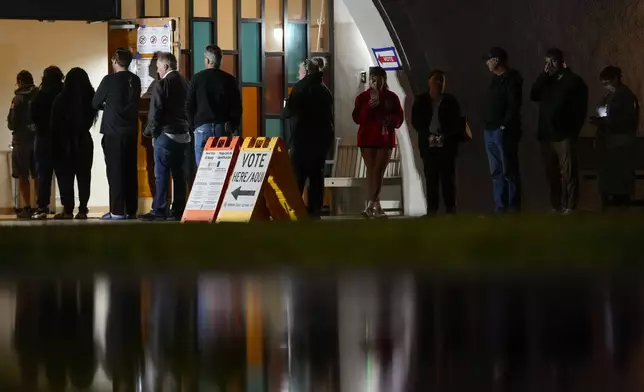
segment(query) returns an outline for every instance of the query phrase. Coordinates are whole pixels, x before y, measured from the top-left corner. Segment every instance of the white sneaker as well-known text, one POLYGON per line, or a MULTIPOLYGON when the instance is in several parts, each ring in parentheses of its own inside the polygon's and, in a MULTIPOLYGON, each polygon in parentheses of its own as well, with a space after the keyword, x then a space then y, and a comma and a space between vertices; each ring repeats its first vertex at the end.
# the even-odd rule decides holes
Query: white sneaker
POLYGON ((379 202, 376 202, 375 206, 374 207, 374 217, 377 218, 387 218, 387 215, 382 208, 379 202))
POLYGON ((369 202, 367 206, 363 212, 360 214, 365 218, 371 218, 373 217, 375 213, 375 209, 374 204, 373 202, 369 202))

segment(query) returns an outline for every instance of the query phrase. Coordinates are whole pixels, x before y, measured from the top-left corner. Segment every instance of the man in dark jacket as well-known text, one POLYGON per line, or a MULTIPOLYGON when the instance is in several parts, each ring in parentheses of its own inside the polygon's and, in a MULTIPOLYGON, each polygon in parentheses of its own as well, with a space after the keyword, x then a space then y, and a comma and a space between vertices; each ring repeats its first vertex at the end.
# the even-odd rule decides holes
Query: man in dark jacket
POLYGON ((412 109, 412 124, 418 135, 418 142, 421 158, 423 159, 426 185, 427 213, 429 217, 437 213, 439 206, 439 182, 442 192, 446 214, 456 214, 456 173, 455 168, 459 134, 465 132, 465 120, 461 115, 459 102, 454 95, 444 93, 445 81, 445 74, 439 70, 435 70, 430 73, 428 83, 428 92, 421 94, 415 98, 412 109))
POLYGON ((136 218, 136 213, 138 209, 138 169, 137 165, 138 151, 138 125, 139 105, 141 93, 141 82, 138 76, 127 70, 133 59, 131 52, 126 48, 118 48, 111 60, 114 72, 104 77, 97 90, 92 103, 95 109, 103 110, 103 114, 100 131, 103 135, 102 144, 104 152, 110 195, 110 212, 105 214, 101 219, 106 220, 122 220, 128 218, 136 218))
POLYGON ((506 51, 499 47, 494 47, 483 57, 493 77, 488 92, 488 98, 485 122, 485 142, 492 179, 495 212, 499 213, 510 212, 518 212, 521 207, 521 184, 518 154, 518 146, 521 136, 521 113, 523 80, 517 71, 508 67, 508 56, 506 51))
POLYGON ((186 204, 187 194, 187 184, 185 174, 185 166, 186 150, 189 146, 191 141, 185 109, 188 84, 181 74, 177 70, 178 66, 176 57, 171 53, 160 53, 157 57, 157 69, 160 79, 153 89, 148 116, 148 122, 144 132, 144 136, 154 138, 154 154, 156 191, 154 197, 152 211, 139 217, 144 220, 181 219, 186 204), (171 212, 168 211, 168 198, 170 174, 173 180, 173 202, 171 212))
POLYGON ((32 217, 35 219, 45 219, 49 213, 49 207, 54 169, 53 148, 53 143, 50 126, 51 115, 52 107, 54 100, 62 90, 64 76, 61 70, 56 66, 51 66, 44 69, 41 85, 31 105, 31 116, 36 128, 35 157, 38 178, 37 199, 37 205, 38 209, 32 217))
POLYGON ((323 83, 323 71, 326 64, 324 58, 317 57, 304 61, 300 66, 300 80, 293 88, 282 113, 282 117, 289 120, 290 133, 289 138, 291 161, 300 192, 302 193, 307 179, 309 180, 308 199, 308 212, 310 217, 316 219, 320 217, 324 195, 324 167, 327 155, 333 143, 334 137, 333 112, 333 98, 329 90, 323 83))
POLYGON ((241 96, 236 78, 221 69, 223 57, 221 49, 215 45, 208 45, 205 50, 205 63, 206 69, 196 74, 192 78, 187 95, 186 108, 190 129, 194 130, 195 142, 195 159, 198 167, 207 140, 211 137, 232 136, 233 132, 238 128, 241 121, 242 109, 241 96))
POLYGON ((546 64, 544 70, 537 79, 531 89, 531 100, 539 103, 538 138, 540 142, 543 160, 550 189, 550 201, 553 211, 568 214, 576 209, 579 196, 579 189, 576 146, 579 134, 586 120, 588 97, 588 89, 582 78, 572 72, 565 64, 564 54, 561 50, 554 48, 547 51, 545 59, 546 64))
POLYGON ((30 219, 32 212, 30 205, 31 195, 31 190, 30 177, 36 179, 34 154, 35 126, 31 118, 31 103, 37 92, 37 88, 34 84, 33 77, 30 72, 23 70, 17 76, 17 87, 7 119, 8 127, 12 132, 12 142, 13 150, 12 154, 13 176, 19 180, 19 185, 23 208, 16 216, 20 219, 30 219))

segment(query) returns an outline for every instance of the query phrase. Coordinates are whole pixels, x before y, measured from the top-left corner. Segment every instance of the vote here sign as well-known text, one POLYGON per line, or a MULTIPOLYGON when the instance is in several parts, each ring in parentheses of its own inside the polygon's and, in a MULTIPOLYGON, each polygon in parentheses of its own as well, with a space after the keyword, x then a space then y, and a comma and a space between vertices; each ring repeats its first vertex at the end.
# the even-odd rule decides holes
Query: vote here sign
POLYGON ((377 61, 379 66, 388 71, 394 70, 398 70, 402 69, 401 62, 396 50, 394 47, 387 47, 383 48, 372 48, 373 54, 377 61))
POLYGON ((251 213, 254 209, 259 195, 268 173, 270 162, 272 155, 272 151, 246 151, 242 150, 237 160, 234 171, 231 175, 222 207, 222 211, 233 211, 240 212, 245 211, 251 213))

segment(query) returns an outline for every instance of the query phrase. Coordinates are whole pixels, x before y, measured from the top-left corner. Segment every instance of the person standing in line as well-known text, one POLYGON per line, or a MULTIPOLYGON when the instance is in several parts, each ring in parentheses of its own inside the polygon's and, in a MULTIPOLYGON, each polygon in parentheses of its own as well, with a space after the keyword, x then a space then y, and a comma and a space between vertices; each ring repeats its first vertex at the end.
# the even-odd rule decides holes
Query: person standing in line
POLYGON ((51 190, 54 172, 53 151, 53 142, 50 126, 53 102, 63 88, 63 82, 64 76, 60 68, 56 66, 50 66, 45 69, 43 73, 42 82, 31 106, 31 114, 32 120, 36 127, 35 152, 36 170, 38 179, 37 198, 37 211, 33 214, 32 219, 46 219, 50 209, 51 190))
POLYGON ((499 47, 494 47, 483 57, 489 70, 494 75, 488 90, 488 99, 485 117, 485 127, 484 136, 490 171, 492 179, 493 195, 496 213, 515 213, 521 211, 521 182, 518 153, 518 148, 522 133, 521 118, 522 93, 523 79, 516 70, 509 68, 507 51, 499 47))
POLYGON ((388 88, 386 71, 381 67, 370 67, 370 87, 356 97, 354 109, 352 115, 354 122, 359 125, 357 140, 366 168, 368 195, 368 201, 367 206, 362 215, 367 218, 382 218, 387 217, 380 204, 380 196, 384 175, 390 159, 392 151, 396 144, 395 130, 401 127, 404 120, 403 110, 397 95, 388 88))
POLYGON ((432 216, 437 213, 439 206, 439 183, 441 187, 446 214, 456 214, 456 160, 458 145, 458 138, 465 130, 465 120, 462 116, 459 103, 455 96, 444 93, 446 80, 444 72, 440 70, 435 70, 429 73, 428 86, 428 91, 416 97, 412 107, 412 124, 418 134, 418 143, 421 157, 423 161, 426 183, 427 215, 432 216))
POLYGON ((95 124, 98 112, 91 104, 95 93, 87 73, 81 68, 72 68, 66 76, 63 90, 53 103, 51 119, 51 130, 54 150, 53 157, 63 208, 63 212, 55 215, 54 219, 72 219, 75 206, 74 179, 78 182, 79 206, 75 219, 87 219, 90 192, 94 145, 90 132, 91 127, 95 124))
POLYGON ((577 153, 577 140, 580 132, 586 121, 588 98, 588 88, 582 78, 571 71, 565 63, 564 54, 560 49, 552 48, 546 52, 544 69, 533 85, 531 91, 531 100, 539 104, 538 139, 541 145, 541 151, 547 179, 550 189, 550 201, 553 212, 561 212, 568 214, 576 210, 579 197, 579 187, 577 153))
POLYGON ((36 179, 36 190, 37 188, 37 177, 35 167, 34 151, 35 131, 35 126, 31 117, 31 103, 37 92, 37 88, 34 84, 33 76, 30 72, 23 70, 18 73, 15 94, 11 104, 7 119, 8 129, 12 131, 12 144, 13 148, 12 159, 12 173, 14 178, 18 178, 20 194, 22 201, 23 208, 17 214, 17 219, 30 219, 33 212, 30 205, 31 197, 31 189, 30 178, 36 179))
POLYGON ((110 211, 102 216, 101 220, 114 220, 135 219, 138 208, 138 170, 137 166, 138 132, 138 117, 141 92, 141 82, 139 77, 127 70, 133 59, 132 53, 126 48, 118 48, 110 61, 115 72, 104 77, 97 90, 92 102, 95 109, 103 110, 103 114, 100 131, 103 135, 102 144, 104 154, 110 194, 110 211))
POLYGON ((291 160, 300 194, 303 193, 307 179, 309 180, 308 197, 308 215, 313 219, 320 219, 324 196, 324 167, 327 155, 333 145, 334 135, 333 98, 329 90, 323 81, 323 72, 327 61, 321 57, 309 58, 300 64, 299 73, 300 80, 295 85, 292 90, 282 114, 282 118, 289 119, 290 136, 289 140, 291 160))
POLYGON ((194 75, 189 86, 186 104, 186 108, 190 129, 194 130, 195 146, 195 159, 198 167, 207 141, 211 137, 232 136, 234 131, 240 126, 242 110, 241 96, 236 78, 221 69, 223 54, 220 48, 215 45, 208 45, 205 49, 205 65, 206 69, 194 75))
POLYGON ((147 125, 143 133, 147 137, 153 137, 156 190, 151 211, 138 218, 149 221, 170 219, 175 220, 181 219, 185 208, 187 197, 187 183, 185 175, 186 156, 185 152, 191 141, 185 109, 188 84, 181 74, 177 72, 178 64, 176 57, 171 53, 160 53, 157 57, 157 69, 160 79, 156 84, 152 93, 147 125), (168 199, 170 175, 172 175, 174 200, 171 210, 168 212, 168 199))
POLYGON ((600 151, 599 190, 601 195, 603 211, 610 204, 620 206, 628 206, 635 184, 636 142, 640 108, 638 99, 632 91, 622 81, 622 70, 615 66, 608 66, 602 70, 599 76, 602 85, 607 92, 599 105, 597 116, 591 117, 591 122, 598 127, 597 140, 597 146, 600 151))

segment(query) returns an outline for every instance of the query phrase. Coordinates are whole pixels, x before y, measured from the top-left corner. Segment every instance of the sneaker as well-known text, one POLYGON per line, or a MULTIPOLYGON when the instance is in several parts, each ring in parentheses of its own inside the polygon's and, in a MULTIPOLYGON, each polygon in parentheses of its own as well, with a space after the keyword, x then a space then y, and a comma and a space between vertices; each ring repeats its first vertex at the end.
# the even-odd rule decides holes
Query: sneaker
POLYGON ((16 214, 17 219, 31 219, 32 215, 32 211, 30 207, 25 207, 16 214))
POLYGON ((127 216, 123 215, 117 215, 113 214, 110 212, 109 212, 105 214, 99 219, 104 220, 125 220, 127 216))
POLYGON ((57 220, 69 220, 73 219, 73 214, 71 213, 67 213, 63 212, 55 215, 54 214, 54 219, 57 220))
POLYGON ((150 212, 146 214, 139 215, 138 219, 142 221, 164 221, 168 219, 164 216, 155 214, 154 212, 150 212))
POLYGON ((569 215, 574 214, 574 210, 570 209, 565 209, 562 213, 562 215, 566 216, 569 215))
POLYGON ((375 209, 373 217, 381 219, 383 218, 387 218, 388 216, 380 206, 378 206, 375 209))
POLYGON ((46 210, 39 209, 32 215, 31 219, 36 220, 46 220, 48 216, 48 211, 46 210))
POLYGON ((88 217, 87 213, 83 212, 78 212, 74 218, 74 219, 79 220, 87 220, 88 218, 88 217))
POLYGON ((373 217, 375 212, 374 207, 370 205, 360 214, 365 218, 371 218, 373 217))
POLYGON ((135 214, 128 214, 126 217, 127 220, 137 220, 138 218, 139 217, 135 214))

